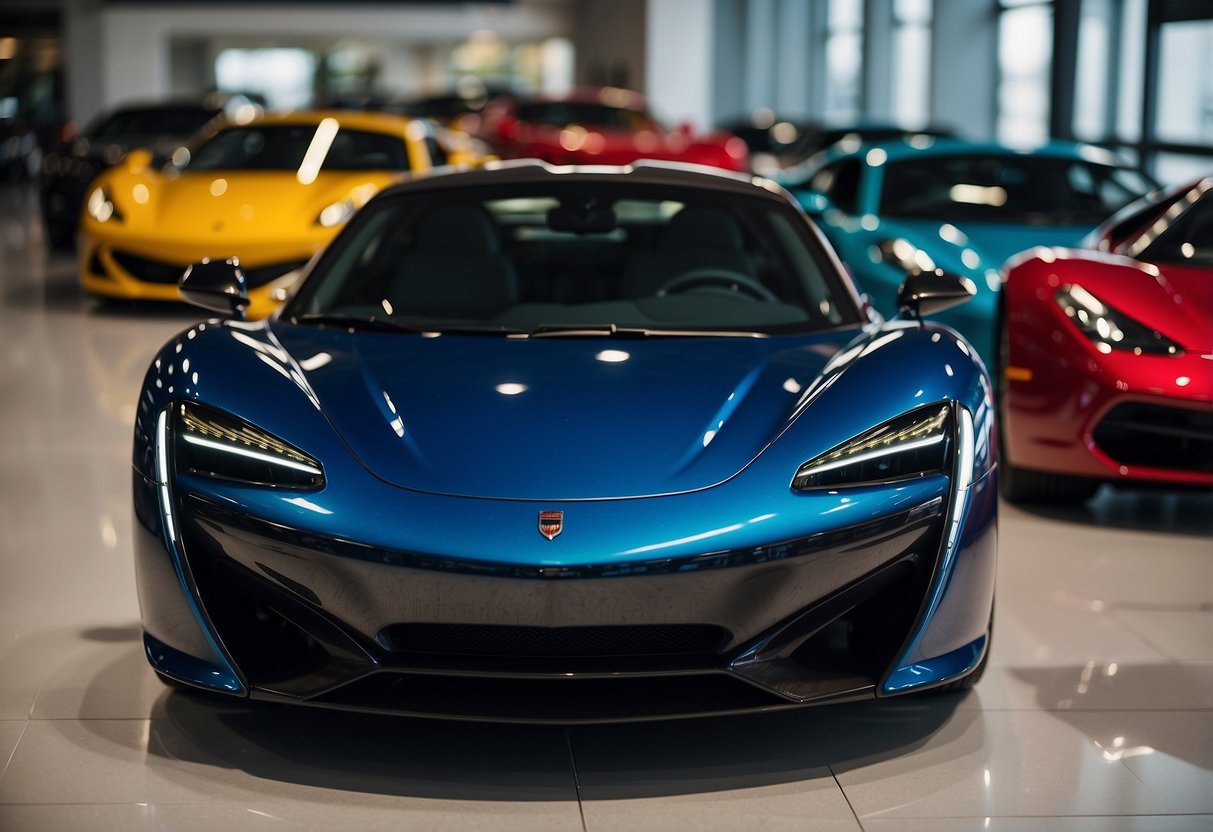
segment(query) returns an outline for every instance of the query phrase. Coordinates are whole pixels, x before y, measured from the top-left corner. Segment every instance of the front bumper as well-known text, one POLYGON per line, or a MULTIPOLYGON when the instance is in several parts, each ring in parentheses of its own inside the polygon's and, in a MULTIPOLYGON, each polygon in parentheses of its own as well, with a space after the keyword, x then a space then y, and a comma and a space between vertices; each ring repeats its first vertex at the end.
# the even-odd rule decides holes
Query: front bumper
POLYGON ((81 285, 87 293, 101 297, 130 300, 182 301, 177 284, 187 267, 207 257, 230 257, 237 253, 247 281, 249 301, 247 317, 254 320, 267 317, 280 305, 282 293, 296 283, 303 269, 321 245, 310 245, 306 241, 230 246, 234 250, 223 253, 200 246, 184 247, 180 250, 164 251, 162 245, 145 245, 137 241, 106 241, 86 232, 82 234, 79 248, 81 285))
MULTIPOLYGON (((581 565, 523 565, 407 550, 257 516, 215 492, 213 484, 189 474, 177 477, 171 499, 173 530, 166 530, 160 504, 167 490, 135 474, 137 569, 149 657, 159 672, 184 682, 261 699, 361 710, 471 719, 574 722, 647 719, 760 710, 889 694, 941 684, 973 670, 985 647, 993 587, 996 490, 992 473, 973 485, 959 506, 947 477, 937 476, 902 490, 894 508, 867 514, 864 519, 797 535, 783 530, 738 546, 703 544, 698 554, 617 561, 587 556, 581 565)), ((680 501, 679 513, 699 517, 716 530, 753 523, 743 503, 724 518, 712 491, 671 497, 540 506, 574 511, 587 528, 632 528, 633 542, 653 538, 644 510, 666 515, 670 509, 635 504, 680 501)), ((456 542, 463 525, 498 526, 498 546, 509 548, 514 527, 535 535, 536 504, 441 497, 387 489, 423 516, 445 518, 456 542)), ((800 495, 789 495, 789 504, 815 515, 800 495)))

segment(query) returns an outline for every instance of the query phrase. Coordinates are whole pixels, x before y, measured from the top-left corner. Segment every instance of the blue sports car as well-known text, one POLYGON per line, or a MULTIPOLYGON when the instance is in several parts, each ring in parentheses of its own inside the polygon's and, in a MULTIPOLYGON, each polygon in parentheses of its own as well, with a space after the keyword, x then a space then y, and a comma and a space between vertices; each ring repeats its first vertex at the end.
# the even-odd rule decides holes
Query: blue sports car
POLYGON ((654 162, 619 168, 561 168, 525 161, 402 183, 373 198, 323 254, 276 318, 254 324, 240 320, 246 292, 236 260, 197 263, 180 281, 184 297, 231 316, 194 325, 164 346, 149 369, 138 406, 133 473, 138 584, 148 660, 166 682, 255 699, 362 710, 490 720, 604 721, 725 713, 968 686, 982 671, 989 644, 996 555, 995 437, 989 378, 965 341, 919 318, 969 297, 962 280, 943 274, 913 274, 901 294, 906 317, 886 322, 865 308, 832 251, 784 191, 764 180, 654 162))
POLYGON ((1001 265, 1014 254, 1034 246, 1072 246, 1119 209, 1156 187, 1144 173, 1118 164, 1112 155, 1094 147, 1056 142, 1028 153, 996 145, 927 136, 879 143, 843 142, 779 177, 807 210, 820 220, 821 228, 872 303, 886 316, 898 313, 897 290, 907 271, 941 268, 971 280, 977 291, 974 301, 943 315, 939 320, 956 328, 974 345, 989 367, 997 364, 997 315, 1001 265))

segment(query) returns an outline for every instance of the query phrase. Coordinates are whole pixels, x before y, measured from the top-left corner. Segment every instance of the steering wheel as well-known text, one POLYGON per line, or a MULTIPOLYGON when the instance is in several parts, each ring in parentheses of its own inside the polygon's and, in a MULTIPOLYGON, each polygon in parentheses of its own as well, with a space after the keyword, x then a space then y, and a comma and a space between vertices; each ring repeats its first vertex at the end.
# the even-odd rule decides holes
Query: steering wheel
POLYGON ((717 267, 704 267, 690 270, 680 273, 661 286, 656 292, 657 297, 686 292, 705 287, 710 287, 718 290, 715 294, 722 294, 735 298, 744 298, 751 301, 778 302, 776 296, 765 286, 750 276, 735 270, 717 267))

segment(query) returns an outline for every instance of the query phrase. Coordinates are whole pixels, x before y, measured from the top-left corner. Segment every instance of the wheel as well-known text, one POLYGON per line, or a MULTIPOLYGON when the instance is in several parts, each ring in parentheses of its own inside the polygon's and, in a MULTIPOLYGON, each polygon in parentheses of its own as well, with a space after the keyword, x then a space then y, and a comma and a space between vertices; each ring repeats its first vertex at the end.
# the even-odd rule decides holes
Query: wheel
POLYGON ((1000 436, 999 484, 1002 497, 1012 503, 1047 503, 1053 505, 1077 505, 1093 497, 1100 485, 1099 480, 1050 473, 1022 468, 1015 465, 1010 456, 1006 439, 1010 425, 1006 369, 1010 363, 1010 339, 1006 312, 1003 308, 999 314, 999 352, 995 384, 999 410, 1000 436))
POLYGON ((661 296, 692 291, 699 288, 710 287, 722 290, 732 297, 744 297, 748 299, 769 302, 777 302, 775 295, 766 287, 754 279, 740 272, 728 269, 708 267, 686 271, 669 280, 658 289, 656 295, 661 296))

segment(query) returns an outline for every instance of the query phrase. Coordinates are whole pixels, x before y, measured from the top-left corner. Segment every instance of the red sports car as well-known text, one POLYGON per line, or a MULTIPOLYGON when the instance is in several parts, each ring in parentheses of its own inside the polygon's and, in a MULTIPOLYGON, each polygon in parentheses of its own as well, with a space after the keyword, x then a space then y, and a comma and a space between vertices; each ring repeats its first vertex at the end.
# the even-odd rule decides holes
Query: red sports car
POLYGON ((1008 261, 1005 273, 1001 388, 1003 452, 1000 474, 1006 498, 1021 501, 1081 502, 1091 496, 1101 482, 1213 486, 1213 180, 1211 176, 1123 210, 1093 233, 1089 250, 1033 248, 1008 261))
POLYGON ((480 137, 489 142, 503 158, 537 158, 555 164, 626 165, 642 158, 703 164, 734 171, 747 171, 749 167, 748 147, 740 138, 722 131, 696 136, 687 125, 674 131, 664 127, 647 112, 644 99, 637 93, 615 87, 581 91, 568 96, 521 99, 511 96, 494 99, 483 111, 480 137))

